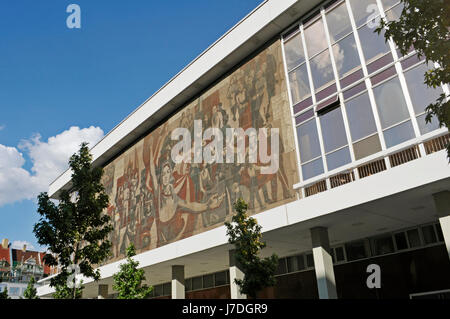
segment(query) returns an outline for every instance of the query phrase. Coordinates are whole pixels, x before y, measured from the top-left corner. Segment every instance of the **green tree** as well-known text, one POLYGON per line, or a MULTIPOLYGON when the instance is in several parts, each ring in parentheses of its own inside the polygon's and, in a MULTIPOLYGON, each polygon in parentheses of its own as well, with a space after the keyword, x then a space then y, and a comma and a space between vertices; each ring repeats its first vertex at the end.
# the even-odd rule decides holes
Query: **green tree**
POLYGON ((138 269, 139 262, 133 260, 132 257, 136 255, 135 249, 132 243, 126 250, 127 262, 120 265, 120 271, 113 275, 114 282, 113 287, 114 290, 118 291, 118 299, 143 299, 148 298, 151 294, 153 287, 151 286, 143 285, 142 282, 146 280, 145 275, 143 269, 138 269))
POLYGON ((8 294, 6 286, 1 293, 0 291, 0 300, 3 299, 10 299, 10 296, 9 298, 8 294))
MULTIPOLYGON (((439 67, 434 67, 428 70, 424 75, 424 83, 429 87, 435 88, 444 84, 450 84, 450 1, 446 0, 401 0, 404 6, 401 15, 397 21, 388 21, 382 20, 380 25, 376 30, 379 34, 384 28, 386 41, 391 37, 403 55, 407 54, 413 46, 420 57, 424 57, 427 63, 432 62, 438 63, 439 67)), ((430 122, 433 117, 436 117, 441 127, 445 126, 450 129, 450 102, 447 97, 443 92, 438 99, 426 107, 427 114, 426 121, 430 122)), ((447 151, 448 155, 450 159, 450 144, 447 144, 447 151)))
POLYGON ((29 281, 26 289, 23 294, 24 298, 27 299, 39 299, 39 297, 37 295, 37 290, 35 287, 35 278, 32 276, 29 281))
POLYGON ((266 247, 266 243, 262 241, 261 227, 254 218, 248 216, 247 213, 248 204, 241 198, 233 205, 236 213, 232 218, 231 223, 227 222, 225 224, 227 228, 228 242, 235 246, 235 258, 244 274, 244 279, 235 279, 236 284, 240 286, 240 292, 247 295, 251 298, 256 298, 256 293, 266 287, 272 286, 276 283, 274 275, 278 265, 278 258, 276 254, 272 254, 272 256, 264 258, 259 257, 260 251, 266 247))
POLYGON ((92 167, 92 157, 86 143, 82 143, 78 152, 71 156, 69 163, 72 173, 71 190, 62 190, 59 197, 59 201, 56 205, 49 197, 47 193, 41 193, 38 197, 38 212, 41 217, 38 223, 34 227, 34 231, 39 244, 47 246, 49 252, 44 257, 44 262, 50 266, 59 266, 60 270, 57 276, 51 278, 50 285, 57 290, 55 297, 62 298, 80 298, 83 287, 77 287, 75 275, 77 269, 83 276, 93 278, 96 282, 100 277, 100 271, 94 267, 107 259, 110 253, 111 243, 107 238, 112 228, 109 215, 103 213, 108 204, 109 199, 101 182, 103 171, 101 167, 92 167), (68 281, 74 284, 68 286, 68 281), (71 294, 67 293, 70 288, 71 294))
POLYGON ((55 293, 53 293, 53 298, 56 299, 81 299, 82 297, 82 292, 84 288, 82 284, 75 286, 75 298, 74 295, 74 289, 67 284, 67 281, 61 280, 61 281, 56 283, 54 287, 55 287, 55 293))

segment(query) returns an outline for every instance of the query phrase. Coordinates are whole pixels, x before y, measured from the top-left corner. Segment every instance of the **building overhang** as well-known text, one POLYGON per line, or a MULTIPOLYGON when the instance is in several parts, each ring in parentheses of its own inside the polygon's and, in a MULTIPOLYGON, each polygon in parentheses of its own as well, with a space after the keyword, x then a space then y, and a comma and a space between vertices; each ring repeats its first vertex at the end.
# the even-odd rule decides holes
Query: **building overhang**
MULTIPOLYGON (((402 165, 348 184, 253 215, 262 227, 263 239, 268 244, 261 255, 266 256, 275 253, 281 257, 293 255, 311 250, 310 229, 318 226, 327 227, 332 245, 377 235, 387 232, 437 221, 432 194, 450 189, 450 171, 446 151, 442 150, 402 165), (427 170, 426 175, 420 173, 427 170)), ((226 269, 228 265, 228 250, 232 248, 228 243, 225 225, 167 245, 141 253, 134 257, 145 271, 150 284, 154 285, 170 281, 170 265, 187 265, 185 272, 187 278, 226 269)), ((98 268, 101 273, 101 282, 95 283, 92 279, 82 278, 85 284, 87 296, 96 296, 97 284, 112 284, 112 275, 119 270, 119 265, 125 261, 121 260, 98 268)), ((38 295, 49 296, 54 291, 47 284, 38 288, 38 295)), ((47 278, 39 282, 45 284, 47 278)))
MULTIPOLYGON (((94 166, 103 166, 122 152, 140 137, 157 127, 161 122, 231 70, 268 41, 276 36, 323 1, 319 0, 266 0, 245 17, 183 69, 113 129, 99 142, 91 148, 94 166)), ((57 199, 61 190, 70 188, 71 170, 66 170, 49 187, 49 197, 57 199)))

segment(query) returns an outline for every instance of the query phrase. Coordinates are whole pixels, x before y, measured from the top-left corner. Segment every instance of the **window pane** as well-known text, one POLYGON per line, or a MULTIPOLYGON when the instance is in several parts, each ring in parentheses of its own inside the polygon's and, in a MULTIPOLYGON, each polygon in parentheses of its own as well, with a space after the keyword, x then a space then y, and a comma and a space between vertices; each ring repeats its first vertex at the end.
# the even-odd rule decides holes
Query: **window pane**
POLYGON ((298 260, 297 256, 293 256, 291 257, 287 257, 287 262, 288 272, 294 272, 298 270, 298 260))
POLYGON ((430 123, 426 123, 426 114, 423 114, 417 117, 417 119, 419 128, 422 135, 433 131, 437 129, 439 129, 439 125, 438 121, 435 116, 433 116, 430 123))
POLYGON ((394 21, 398 20, 402 13, 402 11, 404 7, 403 3, 398 4, 398 5, 391 9, 386 12, 386 16, 389 21, 394 21))
POLYGON ((388 45, 385 41, 384 35, 384 31, 379 34, 374 32, 375 28, 371 28, 367 25, 358 30, 363 52, 367 63, 371 60, 382 55, 390 50, 388 45))
POLYGON ((412 248, 421 246, 421 243, 419 234, 418 229, 413 229, 408 231, 407 232, 407 233, 409 245, 412 248))
POLYGON ((344 36, 350 33, 352 29, 345 2, 341 4, 330 12, 326 14, 328 29, 330 34, 331 42, 333 43, 340 39, 344 36))
POLYGON ((375 132, 376 132, 376 126, 369 97, 367 92, 350 100, 345 102, 346 111, 348 119, 352 140, 355 141, 365 137, 375 132))
POLYGON ((213 274, 208 274, 210 275, 204 275, 203 278, 203 288, 209 288, 214 286, 214 278, 213 274))
POLYGON ((365 23, 369 21, 369 18, 379 14, 378 5, 377 7, 376 0, 351 0, 350 3, 357 27, 358 27, 365 23))
POLYGON ((384 10, 388 9, 400 1, 398 0, 382 0, 383 8, 384 10))
POLYGON ((387 149, 393 146, 394 146, 406 141, 415 137, 411 121, 407 121, 407 122, 401 124, 384 131, 384 135, 387 149))
POLYGON ((382 128, 386 128, 402 121, 410 117, 407 108, 406 102, 402 92, 401 86, 398 78, 396 77, 392 79, 373 89, 381 122, 382 128))
POLYGON ((311 72, 315 90, 316 92, 318 91, 329 83, 334 80, 334 76, 329 53, 329 49, 324 51, 312 59, 310 60, 310 64, 311 72))
POLYGON ((436 234, 435 234, 433 225, 429 225, 429 226, 422 227, 422 232, 425 244, 427 245, 428 244, 436 243, 437 241, 436 234))
POLYGON ((428 68, 426 64, 421 64, 421 65, 409 71, 405 72, 405 76, 408 88, 410 94, 414 109, 416 114, 419 114, 425 111, 426 107, 431 103, 436 101, 440 94, 443 93, 442 89, 435 88, 437 89, 427 87, 424 83, 424 75, 428 68))
POLYGON ((328 154, 326 157, 328 169, 330 171, 337 168, 342 166, 351 162, 350 152, 348 147, 339 150, 335 152, 328 154))
POLYGON ((332 46, 333 53, 335 60, 338 73, 340 78, 352 72, 361 65, 359 57, 356 46, 355 40, 353 34, 351 34, 337 43, 332 46))
POLYGON ((286 260, 285 258, 280 258, 282 259, 279 259, 278 267, 276 271, 277 276, 278 275, 287 273, 286 260))
POLYGON ((304 255, 299 255, 301 256, 297 256, 297 258, 298 270, 302 270, 306 268, 305 267, 304 255))
POLYGON ((185 282, 185 287, 186 291, 191 291, 192 289, 192 279, 190 278, 188 279, 186 279, 185 282))
POLYGON ((314 261, 313 254, 307 254, 306 257, 307 263, 307 267, 310 268, 314 267, 314 261))
POLYGON ((227 281, 226 280, 226 271, 222 271, 215 274, 215 286, 217 286, 226 285, 227 281))
POLYGON ((356 241, 358 242, 354 242, 345 244, 347 259, 349 261, 355 260, 368 257, 367 256, 364 241, 356 241))
POLYGON ((397 249, 400 250, 407 249, 408 247, 405 233, 403 232, 401 233, 395 234, 395 238, 397 249))
POLYGON ((336 248, 335 249, 336 257, 336 261, 338 262, 343 261, 345 260, 344 251, 343 247, 338 247, 336 248))
POLYGON ((313 117, 314 117, 314 111, 311 107, 311 109, 305 112, 300 114, 300 115, 296 117, 296 124, 299 124, 308 120, 313 117))
POLYGON ((154 295, 155 297, 162 296, 163 294, 163 285, 157 285, 155 286, 154 287, 154 295))
POLYGON ((306 180, 313 177, 321 174, 324 172, 322 158, 320 158, 312 162, 302 165, 302 170, 303 180, 306 180))
POLYGON ((171 295, 171 283, 167 283, 163 285, 163 295, 166 296, 171 295))
POLYGON ((348 144, 343 121, 341 108, 339 107, 320 116, 320 120, 325 152, 327 153, 347 144, 348 144))
POLYGON ((381 151, 381 146, 378 134, 376 134, 372 136, 353 144, 353 147, 355 156, 355 160, 358 160, 381 151))
POLYGON ((307 70, 306 65, 307 64, 303 64, 303 65, 291 72, 289 75, 290 88, 293 102, 295 104, 310 95, 310 87, 307 70))
POLYGON ((286 58, 286 62, 288 70, 290 70, 294 67, 305 61, 304 52, 301 38, 301 34, 299 33, 291 39, 284 44, 285 54, 286 58))
POLYGON ((391 236, 388 236, 384 237, 373 239, 374 249, 375 255, 381 255, 394 252, 394 248, 393 241, 391 236))
POLYGON ((305 39, 309 57, 311 57, 325 49, 328 45, 322 20, 321 18, 312 24, 312 25, 305 29, 305 39))
POLYGON ((299 147, 300 151, 301 163, 306 162, 321 155, 321 153, 318 136, 316 123, 315 119, 314 119, 300 125, 297 129, 299 147))
POLYGON ((202 289, 202 277, 200 276, 201 277, 196 277, 192 278, 192 290, 195 290, 202 289))

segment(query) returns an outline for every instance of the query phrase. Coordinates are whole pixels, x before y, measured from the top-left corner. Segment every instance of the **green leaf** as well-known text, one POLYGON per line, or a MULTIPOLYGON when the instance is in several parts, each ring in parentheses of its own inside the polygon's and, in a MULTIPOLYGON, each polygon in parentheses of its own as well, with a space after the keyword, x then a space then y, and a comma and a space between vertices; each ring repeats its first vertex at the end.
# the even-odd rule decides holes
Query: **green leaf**
POLYGON ((92 168, 92 156, 89 151, 87 143, 82 143, 78 152, 70 156, 69 165, 72 171, 71 190, 62 190, 57 204, 51 201, 47 193, 41 193, 38 197, 38 212, 40 216, 39 222, 35 224, 33 229, 39 244, 48 247, 48 252, 44 257, 44 263, 50 266, 60 266, 61 272, 50 280, 50 285, 56 289, 55 298, 80 298, 84 286, 71 288, 67 287, 68 269, 73 265, 78 266, 81 275, 98 281, 100 274, 95 269, 100 263, 106 260, 110 253, 111 244, 107 237, 112 230, 110 217, 104 212, 108 205, 109 199, 101 182, 103 171, 100 167, 92 168))
POLYGON ((244 274, 244 279, 240 280, 235 280, 236 284, 240 287, 240 292, 249 296, 252 298, 256 298, 257 293, 264 288, 275 285, 275 279, 274 275, 278 265, 278 257, 274 254, 270 257, 262 259, 259 256, 260 251, 267 245, 262 240, 261 227, 254 218, 248 216, 247 213, 248 204, 241 198, 233 205, 236 213, 232 218, 231 222, 224 222, 227 229, 228 243, 235 245, 235 256, 236 260, 244 274))
POLYGON ((142 282, 146 280, 144 270, 142 269, 138 269, 139 263, 131 258, 136 255, 135 248, 133 244, 129 244, 131 245, 127 249, 127 261, 119 266, 120 271, 113 275, 114 283, 112 288, 118 292, 118 299, 144 299, 148 298, 151 294, 153 290, 153 286, 148 286, 142 283, 142 282))

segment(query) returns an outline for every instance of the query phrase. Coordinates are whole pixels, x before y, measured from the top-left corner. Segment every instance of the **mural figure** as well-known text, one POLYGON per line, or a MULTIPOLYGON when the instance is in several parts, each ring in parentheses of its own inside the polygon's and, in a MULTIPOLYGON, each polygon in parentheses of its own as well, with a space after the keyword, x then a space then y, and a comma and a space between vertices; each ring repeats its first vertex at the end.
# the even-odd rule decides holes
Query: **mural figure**
POLYGON ((186 231, 192 232, 195 221, 198 213, 219 207, 223 201, 224 195, 215 194, 209 195, 204 202, 191 202, 189 198, 184 194, 177 193, 173 177, 173 170, 171 162, 167 161, 160 162, 158 145, 162 145, 157 141, 153 146, 153 139, 150 139, 149 148, 150 146, 150 177, 154 186, 156 202, 157 226, 157 234, 158 246, 180 239, 186 231), (160 168, 160 173, 157 177, 156 168, 160 168))
MULTIPOLYGON (((133 242, 138 253, 164 245, 222 225, 233 213, 233 204, 240 196, 249 203, 250 213, 256 213, 293 200, 292 184, 297 182, 296 157, 286 85, 284 77, 280 43, 276 42, 192 102, 105 167, 104 186, 110 197, 110 204, 106 212, 111 216, 114 228, 109 238, 113 243, 111 260, 124 259, 126 247, 133 242), (219 128, 225 137, 227 128, 267 128, 268 136, 257 136, 270 141, 271 127, 278 128, 280 134, 278 171, 272 174, 260 174, 265 165, 258 156, 256 163, 249 163, 249 153, 254 150, 247 136, 245 143, 245 163, 195 163, 191 159, 200 157, 203 148, 212 141, 202 139, 203 133, 194 131, 194 120, 202 120, 202 129, 219 128), (181 163, 174 163, 171 158, 171 151, 176 142, 171 139, 171 131, 179 127, 187 128, 192 138, 191 151, 181 163), (202 140, 202 149, 194 149, 194 133, 197 139, 202 140)), ((224 144, 224 150, 231 145, 237 153, 237 138, 224 144)), ((268 155, 273 151, 269 142, 268 155)))

